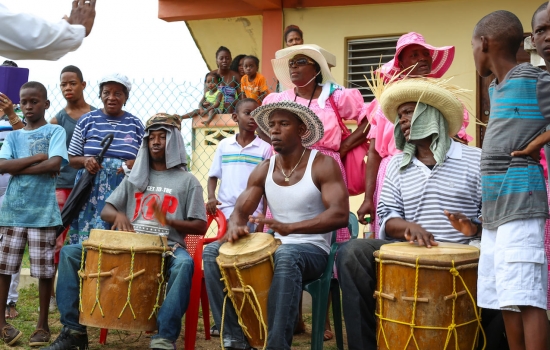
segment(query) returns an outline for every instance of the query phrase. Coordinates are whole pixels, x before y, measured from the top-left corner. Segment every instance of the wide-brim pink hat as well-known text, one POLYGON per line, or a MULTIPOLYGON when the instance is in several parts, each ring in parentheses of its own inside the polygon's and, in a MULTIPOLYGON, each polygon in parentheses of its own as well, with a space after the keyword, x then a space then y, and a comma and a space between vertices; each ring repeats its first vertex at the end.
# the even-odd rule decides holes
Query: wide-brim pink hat
POLYGON ((435 47, 426 43, 424 38, 421 34, 414 32, 409 32, 409 33, 402 35, 397 42, 395 55, 393 59, 379 68, 380 73, 385 77, 389 79, 400 74, 401 70, 399 56, 403 49, 408 46, 416 44, 422 46, 430 51, 432 58, 432 68, 431 73, 426 77, 440 78, 448 71, 453 61, 455 53, 455 47, 453 46, 435 47))

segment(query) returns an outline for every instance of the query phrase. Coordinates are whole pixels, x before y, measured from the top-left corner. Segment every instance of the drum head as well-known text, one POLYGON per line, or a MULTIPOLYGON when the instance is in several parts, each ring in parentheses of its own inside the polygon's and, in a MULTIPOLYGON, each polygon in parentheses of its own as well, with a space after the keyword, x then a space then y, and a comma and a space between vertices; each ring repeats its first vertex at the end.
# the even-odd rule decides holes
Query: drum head
POLYGON ((146 247, 158 248, 167 247, 167 240, 166 236, 160 236, 148 234, 142 234, 131 232, 110 230, 92 229, 90 233, 89 239, 85 242, 85 246, 98 247, 101 243, 102 247, 116 248, 120 248, 120 250, 130 250, 131 247, 138 248, 148 248, 146 247))
POLYGON ((380 251, 382 258, 390 256, 394 259, 398 257, 408 258, 407 261, 411 258, 415 259, 418 257, 432 261, 448 262, 453 260, 457 262, 473 260, 479 258, 479 249, 473 246, 463 244, 438 242, 438 246, 433 246, 429 248, 406 242, 400 242, 383 245, 380 249, 380 251))
POLYGON ((241 238, 235 242, 231 243, 227 242, 222 245, 219 250, 219 257, 223 263, 241 262, 267 256, 275 251, 280 244, 280 240, 276 240, 272 235, 261 232, 257 232, 241 238))

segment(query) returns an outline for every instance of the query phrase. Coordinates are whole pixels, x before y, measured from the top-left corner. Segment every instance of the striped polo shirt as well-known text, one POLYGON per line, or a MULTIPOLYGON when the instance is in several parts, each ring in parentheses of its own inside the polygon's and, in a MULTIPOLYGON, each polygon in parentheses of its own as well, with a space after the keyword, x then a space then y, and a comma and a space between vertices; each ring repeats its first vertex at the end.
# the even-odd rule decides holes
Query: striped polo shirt
POLYGON ((139 150, 144 134, 144 126, 140 119, 131 114, 126 112, 120 117, 110 117, 99 109, 90 112, 82 116, 78 121, 71 140, 68 151, 69 155, 78 156, 94 156, 99 154, 103 148, 100 144, 104 137, 110 133, 114 133, 114 138, 109 148, 104 156, 110 158, 117 158, 125 160, 135 159, 139 150))
POLYGON ((524 149, 536 136, 545 131, 550 121, 550 74, 527 63, 516 66, 510 70, 503 81, 497 83, 495 79, 488 88, 491 106, 490 117, 483 143, 481 166, 483 202, 482 210, 484 227, 488 229, 496 229, 501 225, 513 220, 532 218, 548 218, 548 202, 542 166, 530 157, 511 157, 511 151, 524 149))
MULTIPOLYGON (((249 176, 255 167, 263 161, 270 158, 272 154, 271 145, 261 139, 257 136, 253 141, 244 147, 238 143, 235 135, 224 139, 218 144, 208 176, 218 178, 220 182, 217 199, 222 203, 219 207, 228 220, 233 210, 238 196, 246 189, 249 176)), ((263 205, 261 202, 254 214, 262 213, 263 205)))
POLYGON ((434 235, 436 241, 468 244, 470 239, 452 227, 443 211, 460 212, 469 217, 479 217, 481 210, 481 181, 480 166, 481 150, 452 141, 444 163, 436 166, 431 170, 415 157, 405 169, 399 170, 403 154, 397 154, 389 162, 377 209, 380 225, 380 239, 387 239, 385 229, 386 222, 392 218, 400 218, 420 225, 426 230, 434 235))

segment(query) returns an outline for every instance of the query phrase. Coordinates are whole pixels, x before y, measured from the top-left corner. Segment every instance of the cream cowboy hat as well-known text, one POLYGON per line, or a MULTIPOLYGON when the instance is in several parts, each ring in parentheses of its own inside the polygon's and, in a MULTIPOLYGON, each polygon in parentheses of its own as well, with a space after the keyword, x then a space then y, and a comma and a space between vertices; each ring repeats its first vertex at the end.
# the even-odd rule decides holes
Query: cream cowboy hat
POLYGON ((319 141, 324 135, 324 127, 321 121, 313 111, 307 107, 292 101, 284 101, 280 102, 263 105, 255 109, 251 114, 262 131, 269 135, 269 118, 275 110, 285 110, 294 114, 305 124, 307 129, 306 133, 302 138, 302 145, 305 147, 310 147, 319 141))
POLYGON ((288 63, 290 59, 299 54, 302 54, 314 60, 320 66, 323 79, 322 83, 331 82, 336 84, 336 81, 332 75, 329 67, 333 67, 336 66, 336 59, 334 55, 321 47, 313 44, 306 44, 304 45, 296 45, 277 51, 275 55, 277 57, 271 60, 274 72, 280 83, 288 89, 293 89, 295 86, 291 80, 288 63))
POLYGON ((448 123, 449 131, 449 136, 453 137, 458 133, 462 125, 464 109, 463 105, 456 95, 465 91, 453 85, 447 84, 447 80, 424 78, 411 78, 394 82, 387 85, 381 94, 379 100, 383 113, 390 122, 394 124, 397 117, 397 109, 403 104, 409 102, 421 102, 431 106, 439 110, 448 123))

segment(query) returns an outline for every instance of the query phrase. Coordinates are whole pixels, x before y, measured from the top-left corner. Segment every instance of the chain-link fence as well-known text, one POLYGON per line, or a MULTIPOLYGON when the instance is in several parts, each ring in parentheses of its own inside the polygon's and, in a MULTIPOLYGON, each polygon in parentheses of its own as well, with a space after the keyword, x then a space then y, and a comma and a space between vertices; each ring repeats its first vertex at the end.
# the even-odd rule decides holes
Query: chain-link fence
MULTIPOLYGON (((207 112, 204 116, 196 115, 191 118, 182 120, 182 133, 190 160, 189 169, 202 183, 205 203, 207 199, 207 186, 208 174, 217 145, 221 140, 238 132, 238 127, 229 114, 239 100, 240 85, 235 79, 227 84, 223 80, 216 86, 224 90, 223 86, 230 86, 229 90, 224 98, 224 104, 208 125, 203 123, 208 117, 207 112), (228 102, 227 95, 232 93, 234 97, 233 101, 228 102)), ((128 101, 123 109, 139 118, 144 122, 155 113, 164 112, 182 116, 199 108, 206 90, 208 90, 207 84, 202 81, 193 82, 179 81, 175 79, 153 79, 149 80, 133 80, 128 101)), ((48 95, 51 105, 46 119, 51 119, 55 114, 66 106, 66 102, 62 94, 59 84, 47 84, 48 95)), ((84 96, 87 103, 98 108, 103 106, 99 94, 99 82, 88 82, 84 92, 84 96)))

